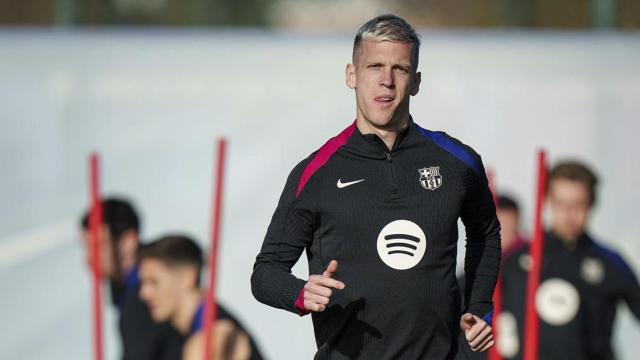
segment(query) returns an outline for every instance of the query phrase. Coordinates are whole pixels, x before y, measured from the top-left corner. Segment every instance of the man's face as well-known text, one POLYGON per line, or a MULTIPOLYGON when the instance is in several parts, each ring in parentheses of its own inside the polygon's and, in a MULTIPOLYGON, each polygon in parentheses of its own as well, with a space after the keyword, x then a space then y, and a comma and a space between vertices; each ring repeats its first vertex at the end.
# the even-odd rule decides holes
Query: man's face
POLYGON ((517 211, 513 209, 506 208, 504 209, 498 208, 496 212, 498 219, 500 223, 501 231, 502 247, 505 248, 509 246, 518 236, 518 226, 519 220, 517 211))
POLYGON ((591 208, 591 202, 589 188, 583 183, 567 179, 555 179, 550 184, 548 195, 549 204, 552 214, 552 229, 554 233, 564 240, 572 242, 576 240, 585 230, 588 220, 591 208))
POLYGON ((389 130, 399 125, 403 119, 408 119, 409 113, 409 97, 418 93, 420 80, 420 73, 414 73, 414 67, 418 64, 411 64, 412 44, 387 41, 376 42, 363 40, 360 45, 354 60, 355 64, 348 64, 346 72, 347 84, 350 88, 355 89, 356 94, 358 117, 363 119, 370 125, 378 129, 389 130))
MULTIPOLYGON (((114 268, 115 268, 113 252, 113 245, 110 233, 108 227, 103 225, 100 230, 99 242, 100 246, 100 265, 103 279, 108 279, 114 276, 114 268)), ((89 269, 93 269, 92 245, 91 244, 92 235, 90 230, 83 230, 82 237, 84 245, 86 262, 89 269)))
POLYGON ((183 282, 180 269, 175 267, 170 267, 160 260, 152 259, 145 259, 140 262, 139 272, 141 284, 139 296, 147 305, 154 321, 160 322, 169 320, 175 313, 178 307, 178 300, 180 296, 183 282))

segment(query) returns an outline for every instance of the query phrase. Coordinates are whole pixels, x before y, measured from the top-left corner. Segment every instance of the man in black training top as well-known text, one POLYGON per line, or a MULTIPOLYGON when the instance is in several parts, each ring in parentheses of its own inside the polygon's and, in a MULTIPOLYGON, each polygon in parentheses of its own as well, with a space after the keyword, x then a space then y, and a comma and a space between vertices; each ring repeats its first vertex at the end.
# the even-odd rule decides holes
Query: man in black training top
MULTIPOLYGON (((140 295, 149 308, 153 319, 159 322, 169 321, 174 328, 183 336, 184 344, 182 360, 203 360, 203 347, 206 340, 204 332, 204 319, 205 294, 200 288, 200 276, 204 262, 202 250, 195 241, 184 235, 176 234, 164 236, 157 240, 142 247, 138 254, 141 280, 140 295)), ((263 360, 254 340, 235 317, 223 306, 218 303, 216 321, 209 341, 213 344, 211 358, 217 360, 263 360)))
MULTIPOLYGON (((545 234, 540 282, 536 295, 536 310, 540 319, 539 358, 547 360, 576 359, 611 360, 615 358, 611 342, 614 322, 618 303, 625 302, 635 317, 640 320, 640 286, 634 273, 620 255, 593 238, 588 229, 589 218, 596 199, 597 178, 591 169, 578 161, 565 161, 554 166, 550 171, 547 192, 547 201, 551 214, 549 231, 545 234)), ((522 349, 528 338, 524 333, 524 308, 528 271, 530 267, 529 247, 527 246, 505 259, 503 273, 503 308, 513 325, 499 329, 500 343, 505 339, 502 355, 506 359, 522 359, 522 349)))
POLYGON ((402 19, 392 15, 381 15, 360 27, 354 43, 352 64, 346 66, 346 83, 356 94, 357 114, 356 121, 295 167, 289 176, 256 261, 251 280, 253 294, 260 302, 301 315, 311 312, 318 349, 315 359, 452 359, 457 351, 456 339, 462 328, 473 350, 483 351, 494 345, 491 333, 492 296, 500 264, 500 229, 481 159, 472 149, 444 133, 426 130, 414 123, 409 113, 409 97, 418 94, 421 74, 417 71, 420 40, 413 28, 402 19), (459 291, 455 275, 459 217, 463 219, 467 235, 465 315, 461 315, 459 291), (291 275, 291 269, 306 248, 311 276, 306 281, 291 275))
MULTIPOLYGON (((101 261, 101 270, 103 278, 109 282, 112 303, 119 310, 119 327, 122 343, 122 360, 176 360, 181 358, 181 348, 182 344, 180 336, 168 323, 154 323, 150 316, 147 306, 138 297, 140 285, 136 255, 140 242, 140 221, 138 215, 131 204, 126 200, 115 198, 110 198, 102 200, 103 224, 100 230, 101 261)), ((84 213, 81 223, 83 240, 85 244, 87 262, 90 266, 90 245, 91 235, 89 225, 89 213, 84 213)))

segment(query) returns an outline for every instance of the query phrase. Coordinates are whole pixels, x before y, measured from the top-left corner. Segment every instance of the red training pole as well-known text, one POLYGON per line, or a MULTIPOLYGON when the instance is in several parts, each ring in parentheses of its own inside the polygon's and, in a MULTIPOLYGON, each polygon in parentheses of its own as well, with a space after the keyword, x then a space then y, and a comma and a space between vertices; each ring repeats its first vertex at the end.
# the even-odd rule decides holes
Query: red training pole
MULTIPOLYGON (((500 266, 500 270, 494 291, 493 298, 494 307, 493 314, 492 331, 495 343, 493 347, 489 349, 488 356, 488 360, 503 360, 497 348, 499 341, 498 319, 502 310, 502 280, 501 273, 502 266, 500 266)), ((498 204, 495 183, 495 175, 492 170, 488 170, 487 175, 489 186, 492 193, 494 204, 497 210, 498 204)))
POLYGON ((102 313, 102 295, 101 291, 102 287, 101 260, 101 244, 102 208, 99 189, 99 157, 96 153, 92 153, 90 157, 90 171, 89 175, 90 179, 90 198, 91 202, 90 223, 91 240, 89 245, 90 247, 90 256, 92 264, 93 295, 94 347, 95 360, 103 360, 102 313))
POLYGON ((219 249, 221 220, 223 182, 226 142, 225 138, 219 138, 217 145, 217 164, 214 176, 216 180, 214 187, 213 212, 211 240, 211 244, 209 256, 209 280, 205 295, 204 324, 205 328, 204 345, 204 360, 211 360, 213 351, 212 337, 213 333, 213 325, 217 316, 216 290, 218 247, 219 249))
POLYGON ((535 306, 535 298, 540 279, 543 249, 544 242, 542 220, 542 210, 546 184, 546 167, 545 152, 540 150, 538 156, 538 173, 537 196, 533 239, 531 243, 530 250, 531 266, 529 270, 527 286, 525 316, 524 347, 524 360, 538 360, 539 331, 539 321, 535 306))

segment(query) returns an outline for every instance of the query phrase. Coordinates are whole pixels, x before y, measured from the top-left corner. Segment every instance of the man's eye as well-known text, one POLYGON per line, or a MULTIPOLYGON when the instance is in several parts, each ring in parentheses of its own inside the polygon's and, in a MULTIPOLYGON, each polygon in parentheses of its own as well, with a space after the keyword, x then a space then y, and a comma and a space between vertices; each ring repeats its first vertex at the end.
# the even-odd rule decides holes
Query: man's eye
POLYGON ((403 73, 408 73, 408 69, 407 69, 403 67, 398 67, 395 69, 403 73))
POLYGON ((367 67, 371 68, 378 68, 382 65, 378 64, 372 64, 367 67))

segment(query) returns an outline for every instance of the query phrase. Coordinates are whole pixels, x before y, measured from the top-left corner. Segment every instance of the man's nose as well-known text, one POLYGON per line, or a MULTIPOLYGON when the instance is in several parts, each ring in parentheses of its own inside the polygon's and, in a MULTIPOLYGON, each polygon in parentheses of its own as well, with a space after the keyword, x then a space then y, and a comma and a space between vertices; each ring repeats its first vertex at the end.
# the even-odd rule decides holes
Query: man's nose
POLYGON ((149 293, 148 286, 144 285, 143 284, 140 288, 139 293, 139 298, 146 301, 149 297, 149 293))
POLYGON ((382 72, 382 77, 380 82, 381 84, 382 85, 386 87, 391 88, 394 86, 394 82, 393 73, 392 69, 390 67, 388 68, 384 68, 382 72))

